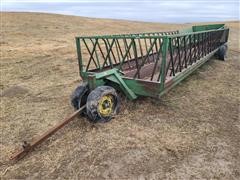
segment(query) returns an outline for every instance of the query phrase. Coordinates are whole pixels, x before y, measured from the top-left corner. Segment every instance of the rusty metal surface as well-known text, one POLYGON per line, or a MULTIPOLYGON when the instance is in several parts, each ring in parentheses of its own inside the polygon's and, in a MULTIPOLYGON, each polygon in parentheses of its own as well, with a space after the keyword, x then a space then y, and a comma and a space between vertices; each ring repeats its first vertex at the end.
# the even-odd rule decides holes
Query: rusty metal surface
POLYGON ((28 154, 28 152, 32 151, 34 148, 48 138, 60 129, 70 122, 76 117, 85 109, 86 105, 85 105, 79 109, 59 123, 50 129, 40 136, 34 139, 29 143, 25 141, 23 143, 22 147, 13 154, 10 158, 10 160, 16 161, 21 159, 28 154))

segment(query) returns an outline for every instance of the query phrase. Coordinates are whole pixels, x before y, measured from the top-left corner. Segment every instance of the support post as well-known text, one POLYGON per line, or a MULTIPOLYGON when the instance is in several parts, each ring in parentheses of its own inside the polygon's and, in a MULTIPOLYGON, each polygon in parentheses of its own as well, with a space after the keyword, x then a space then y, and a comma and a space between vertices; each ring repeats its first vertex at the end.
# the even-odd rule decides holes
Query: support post
POLYGON ((160 88, 161 93, 164 89, 165 78, 166 74, 165 69, 166 71, 166 65, 167 55, 169 43, 169 38, 168 36, 164 36, 163 39, 163 45, 162 60, 161 69, 160 88))

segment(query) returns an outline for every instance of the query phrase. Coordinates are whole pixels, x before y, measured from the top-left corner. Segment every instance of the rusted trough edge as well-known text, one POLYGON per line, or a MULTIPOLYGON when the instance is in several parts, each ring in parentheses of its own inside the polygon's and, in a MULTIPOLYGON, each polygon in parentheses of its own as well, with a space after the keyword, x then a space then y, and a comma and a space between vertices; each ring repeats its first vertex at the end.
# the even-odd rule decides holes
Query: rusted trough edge
POLYGON ((57 124, 53 127, 40 136, 36 138, 35 138, 29 143, 25 141, 24 142, 21 148, 14 153, 10 158, 10 160, 15 161, 17 161, 21 159, 25 156, 31 151, 38 145, 42 143, 42 142, 48 138, 60 129, 70 122, 76 117, 85 109, 86 105, 85 105, 79 109, 59 123, 57 124))

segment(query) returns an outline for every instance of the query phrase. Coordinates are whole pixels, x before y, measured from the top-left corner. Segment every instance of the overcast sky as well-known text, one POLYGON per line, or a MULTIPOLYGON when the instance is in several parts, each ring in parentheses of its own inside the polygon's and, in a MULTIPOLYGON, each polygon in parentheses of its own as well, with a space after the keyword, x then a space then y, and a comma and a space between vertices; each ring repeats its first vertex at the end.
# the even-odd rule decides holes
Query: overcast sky
POLYGON ((62 14, 102 18, 121 19, 142 21, 159 22, 181 23, 192 22, 222 21, 229 20, 240 20, 239 13, 239 0, 114 0, 45 0, 1 0, 1 11, 17 11, 40 12, 57 13, 62 14))

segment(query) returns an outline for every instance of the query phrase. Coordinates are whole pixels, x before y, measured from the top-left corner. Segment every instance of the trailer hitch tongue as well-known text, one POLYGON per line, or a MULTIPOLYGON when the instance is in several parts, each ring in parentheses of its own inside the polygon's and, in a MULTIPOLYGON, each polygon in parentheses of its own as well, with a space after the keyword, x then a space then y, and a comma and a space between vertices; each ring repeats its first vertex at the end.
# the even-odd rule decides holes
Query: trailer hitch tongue
POLYGON ((40 136, 35 139, 34 139, 29 143, 26 141, 23 142, 22 147, 22 148, 15 152, 10 158, 10 160, 17 161, 21 159, 28 154, 28 152, 32 151, 34 148, 48 138, 60 129, 70 122, 76 117, 85 109, 86 105, 83 106, 68 117, 64 119, 64 120, 57 124, 53 127, 40 136))

